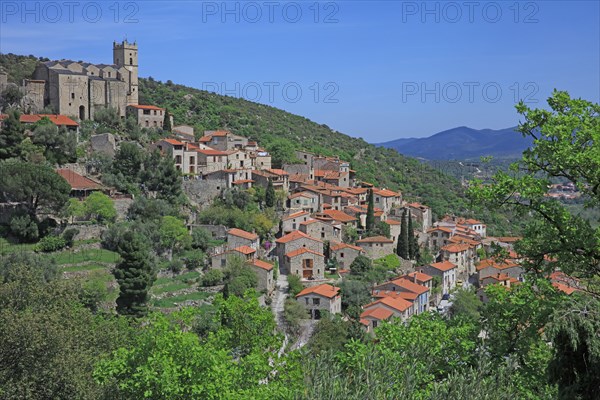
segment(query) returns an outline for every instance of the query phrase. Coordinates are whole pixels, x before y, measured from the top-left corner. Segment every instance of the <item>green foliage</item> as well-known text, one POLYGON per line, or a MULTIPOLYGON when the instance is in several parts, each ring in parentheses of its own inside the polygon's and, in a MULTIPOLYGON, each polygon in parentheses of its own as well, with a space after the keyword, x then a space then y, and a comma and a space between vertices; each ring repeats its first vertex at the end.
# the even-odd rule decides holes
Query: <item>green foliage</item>
POLYGON ((293 333, 297 333, 299 331, 301 320, 310 318, 305 308, 294 298, 287 298, 284 303, 283 317, 287 325, 288 330, 293 333))
POLYGON ((36 247, 37 251, 46 252, 54 252, 63 249, 67 244, 66 240, 63 237, 50 235, 44 237, 37 243, 36 247))
POLYGON ((287 276, 287 279, 289 287, 289 292, 290 296, 294 296, 298 294, 299 292, 303 290, 303 286, 301 282, 301 278, 299 276, 291 274, 287 276))
POLYGON ((37 122, 33 131, 32 144, 40 146, 44 149, 44 156, 51 164, 63 164, 76 161, 76 146, 77 142, 76 133, 70 132, 65 128, 59 128, 46 117, 37 122))
POLYGON ((342 306, 346 313, 353 318, 357 318, 360 314, 362 312, 361 307, 367 304, 371 301, 370 290, 368 283, 361 280, 351 279, 343 279, 339 286, 341 290, 342 306))
POLYGON ((120 145, 115 155, 112 165, 112 172, 117 175, 120 174, 129 182, 136 183, 139 179, 141 173, 142 165, 145 156, 143 152, 137 144, 132 142, 122 142, 120 145))
POLYGON ((245 265, 245 261, 239 256, 230 256, 227 260, 227 265, 224 271, 224 280, 225 286, 223 292, 224 296, 228 297, 232 295, 239 297, 243 297, 246 292, 250 289, 255 289, 258 283, 258 279, 256 273, 245 265))
POLYGON ((390 230, 390 225, 382 221, 379 221, 375 223, 375 224, 372 228, 368 233, 368 237, 377 236, 383 236, 389 238, 390 238, 391 235, 390 230))
POLYGON ((134 201, 130 206, 128 210, 128 219, 143 222, 159 222, 163 216, 171 216, 175 217, 179 216, 178 207, 163 199, 154 199, 143 196, 137 196, 134 201))
POLYGON ((163 247, 171 252, 181 250, 187 247, 191 244, 191 239, 184 221, 172 216, 165 216, 161 219, 159 231, 161 240, 161 244, 163 247))
POLYGON ((22 215, 13 217, 10 222, 10 227, 11 233, 21 240, 25 242, 32 242, 36 241, 39 237, 39 233, 38 229, 37 222, 28 215, 22 215))
POLYGON ((72 247, 74 243, 74 239, 80 231, 78 229, 74 228, 69 228, 64 231, 63 230, 62 236, 65 241, 67 247, 72 247))
POLYGON ((368 203, 367 208, 367 212, 365 226, 366 231, 369 232, 373 229, 375 224, 374 209, 374 198, 373 189, 369 189, 368 194, 367 201, 368 203))
POLYGON ((23 133, 24 130, 19 120, 20 114, 15 110, 8 111, 8 117, 3 122, 3 127, 0 131, 0 160, 3 160, 11 158, 16 158, 21 154, 20 145, 24 138, 23 133))
POLYGON ((137 317, 141 317, 147 314, 147 310, 148 292, 155 279, 155 275, 152 263, 149 257, 149 247, 147 243, 139 233, 129 230, 123 234, 121 239, 117 245, 117 250, 122 260, 117 264, 113 273, 119 285, 119 296, 116 301, 117 307, 117 312, 122 315, 137 317))
POLYGON ((165 114, 163 126, 163 130, 166 132, 171 132, 172 130, 171 120, 171 116, 167 108, 165 111, 165 114))
POLYGON ((408 221, 408 216, 407 211, 408 210, 404 209, 401 220, 401 229, 397 244, 397 255, 406 260, 410 259, 410 242, 408 226, 407 227, 408 221))
POLYGON ((120 125, 121 119, 117 110, 113 107, 100 107, 94 111, 94 121, 98 122, 103 128, 113 130, 117 129, 120 125))
POLYGON ((190 250, 183 254, 182 258, 185 263, 186 268, 192 270, 202 268, 204 267, 206 258, 206 254, 201 250, 190 250))
POLYGON ((97 191, 90 194, 85 200, 83 204, 85 213, 94 220, 100 222, 111 222, 115 220, 117 213, 113 202, 110 197, 100 192, 97 191))
POLYGON ((453 318, 466 318, 476 322, 480 319, 480 309, 482 308, 482 304, 474 290, 466 289, 459 289, 454 293, 454 297, 450 311, 453 318))
POLYGON ((35 275, 35 279, 44 282, 48 282, 58 277, 58 271, 56 263, 53 258, 25 251, 18 251, 4 256, 0 257, 0 283, 13 281, 18 278, 20 269, 25 268, 29 276, 35 275))
POLYGON ((358 255, 353 261, 350 266, 350 271, 352 275, 363 276, 367 274, 373 267, 372 262, 368 257, 362 255, 358 255))
POLYGON ((409 256, 411 260, 419 260, 420 254, 418 242, 418 238, 415 234, 415 230, 414 229, 412 216, 410 211, 408 211, 407 220, 408 220, 407 225, 407 229, 409 256))
POLYGON ((224 275, 222 271, 218 269, 212 269, 208 271, 202 276, 200 281, 202 286, 214 286, 218 285, 222 283, 224 278, 224 275))
POLYGON ((211 232, 203 228, 199 227, 194 227, 192 233, 192 247, 206 251, 210 246, 213 239, 211 232))
POLYGON ((308 347, 312 354, 318 355, 324 352, 331 351, 342 351, 348 340, 349 333, 348 332, 350 323, 337 316, 335 317, 329 317, 321 318, 317 323, 308 344, 308 347))
POLYGON ((18 161, 5 161, 0 164, 0 201, 22 203, 26 206, 28 213, 32 219, 35 219, 37 210, 42 208, 51 212, 58 213, 67 203, 69 194, 71 189, 69 184, 50 167, 43 165, 35 165, 18 161))
POLYGON ((173 158, 169 156, 162 156, 158 150, 155 150, 146 157, 141 181, 144 183, 146 191, 156 192, 158 198, 173 201, 179 201, 182 194, 182 183, 180 171, 176 169, 173 158))
POLYGON ((273 183, 269 178, 265 194, 265 205, 270 208, 274 207, 275 203, 275 192, 273 184, 273 183))

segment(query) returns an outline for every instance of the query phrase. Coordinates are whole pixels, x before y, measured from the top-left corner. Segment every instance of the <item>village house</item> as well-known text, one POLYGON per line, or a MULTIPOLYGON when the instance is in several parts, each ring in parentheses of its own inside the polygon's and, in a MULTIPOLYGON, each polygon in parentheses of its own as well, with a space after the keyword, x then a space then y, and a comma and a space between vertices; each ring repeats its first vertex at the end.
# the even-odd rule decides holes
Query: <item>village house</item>
POLYGON ((194 128, 192 126, 186 125, 178 125, 172 127, 172 133, 176 138, 186 142, 194 142, 195 140, 194 128))
MULTIPOLYGON (((38 122, 44 118, 46 118, 55 125, 59 128, 64 128, 70 131, 79 132, 79 124, 68 117, 64 115, 54 114, 21 114, 19 118, 22 125, 28 126, 32 125, 38 122)), ((0 114, 0 128, 2 128, 2 121, 9 117, 7 114, 0 114)))
POLYGON ((468 277, 476 272, 475 267, 475 262, 476 256, 472 250, 471 246, 467 244, 449 244, 441 248, 440 253, 442 260, 445 260, 457 265, 458 278, 465 281, 468 277))
MULTIPOLYGON (((345 213, 354 217, 358 220, 358 224, 362 227, 366 227, 366 218, 368 209, 368 205, 358 205, 354 206, 348 206, 343 209, 345 213)), ((383 210, 377 207, 374 207, 374 216, 375 222, 381 222, 383 215, 383 210)))
POLYGON ((209 147, 217 150, 226 151, 245 148, 248 144, 248 139, 242 136, 236 135, 228 131, 222 130, 217 131, 205 131, 203 137, 198 140, 198 142, 204 144, 209 147))
POLYGON ((390 231, 390 236, 393 241, 393 245, 395 249, 396 248, 400 234, 401 228, 401 222, 396 220, 390 219, 385 219, 387 220, 382 221, 388 225, 389 225, 390 231))
POLYGON ((428 230, 427 232, 430 238, 429 245, 430 248, 435 250, 447 245, 450 238, 453 234, 453 229, 446 227, 435 227, 428 230))
POLYGON ((520 283, 520 281, 506 274, 500 273, 495 275, 491 275, 487 276, 479 281, 479 287, 477 291, 477 295, 479 296, 479 300, 483 303, 488 303, 488 298, 486 294, 486 287, 490 285, 499 285, 508 289, 515 285, 520 283))
POLYGON ((380 291, 401 292, 410 292, 416 294, 415 307, 415 313, 418 314, 428 310, 429 302, 429 294, 430 290, 428 287, 421 285, 403 277, 400 277, 395 279, 378 285, 374 287, 374 290, 380 291))
POLYGON ((319 319, 323 316, 323 312, 326 312, 330 314, 337 314, 341 313, 341 301, 340 288, 326 284, 322 284, 306 288, 296 295, 296 300, 308 311, 311 319, 319 319))
MULTIPOLYGON (((292 272, 290 268, 290 262, 288 254, 301 249, 306 249, 322 256, 323 250, 323 243, 321 240, 311 237, 304 233, 298 230, 296 230, 280 238, 276 239, 276 252, 279 258, 279 264, 285 271, 292 272)), ((294 253, 295 258, 303 253, 294 253)), ((321 275, 323 274, 323 270, 321 267, 321 275)))
POLYGON ((404 278, 429 289, 430 293, 433 288, 433 277, 425 273, 419 271, 416 271, 405 274, 399 278, 404 278))
POLYGON ((330 246, 330 258, 337 260, 339 265, 340 269, 349 269, 351 265, 355 258, 364 253, 364 250, 360 247, 345 243, 333 241, 331 241, 330 246))
POLYGON ((367 332, 372 333, 374 329, 378 327, 384 321, 388 321, 393 317, 399 318, 403 321, 405 321, 410 317, 412 308, 412 303, 400 298, 384 297, 364 306, 363 311, 360 316, 360 321, 366 328, 367 332))
POLYGON ((282 190, 286 193, 290 192, 289 191, 289 174, 281 169, 270 169, 266 170, 255 170, 253 173, 253 178, 252 178, 255 182, 255 184, 261 186, 266 189, 269 181, 271 181, 275 190, 282 190))
POLYGON ((356 227, 357 219, 347 214, 342 211, 337 210, 333 210, 325 210, 321 213, 317 214, 315 218, 325 218, 330 219, 340 224, 344 227, 356 227))
POLYGON ((153 128, 162 129, 163 127, 165 115, 165 110, 166 109, 151 105, 139 105, 133 104, 127 106, 126 111, 127 116, 132 116, 140 127, 149 128, 153 128))
POLYGON ((259 237, 257 234, 249 232, 235 228, 231 228, 227 233, 227 244, 230 249, 237 248, 243 246, 247 246, 255 250, 259 250, 259 237))
POLYGON ((320 219, 314 219, 303 222, 301 222, 299 226, 299 230, 304 233, 312 237, 318 238, 324 241, 341 241, 341 234, 342 228, 341 224, 337 223, 333 221, 324 221, 320 219))
POLYGON ((438 278, 441 289, 441 295, 448 294, 456 287, 457 273, 457 265, 447 261, 433 263, 419 268, 421 269, 421 271, 431 276, 438 278))
POLYGON ((381 258, 394 253, 395 247, 394 249, 393 240, 387 238, 383 236, 375 236, 361 239, 356 241, 356 244, 364 250, 366 256, 373 260, 381 258))
POLYGON ((382 210, 385 216, 389 215, 390 212, 394 207, 402 205, 402 194, 386 189, 373 189, 374 201, 374 205, 382 210))
POLYGON ((288 208, 292 211, 307 211, 311 213, 319 212, 322 201, 320 201, 320 195, 313 192, 306 191, 302 191, 288 196, 288 208))
POLYGON ((406 207, 410 210, 411 214, 417 223, 421 228, 421 232, 426 232, 431 228, 432 224, 432 215, 430 207, 419 203, 414 202, 406 204, 406 207))
POLYGON ((294 212, 285 217, 282 218, 281 223, 281 229, 284 235, 296 230, 299 230, 300 223, 308 221, 314 219, 310 215, 310 213, 306 211, 297 211, 299 212, 294 212))
POLYGON ((263 291, 269 294, 273 291, 275 287, 274 274, 274 265, 270 263, 258 259, 254 259, 247 262, 247 265, 253 269, 257 276, 257 282, 258 280, 257 288, 259 291, 263 291))
POLYGON ((478 275, 478 280, 480 281, 489 276, 495 276, 499 274, 505 274, 520 281, 523 277, 524 271, 523 267, 511 260, 495 260, 490 258, 482 260, 477 264, 476 268, 478 275))
POLYGON ((56 169, 57 174, 65 179, 71 188, 70 196, 79 199, 84 199, 92 193, 98 191, 106 194, 110 194, 110 190, 99 183, 89 178, 83 176, 70 169, 56 169))
POLYGON ((241 246, 211 256, 211 268, 215 269, 221 269, 226 267, 228 262, 233 258, 239 258, 247 262, 251 262, 253 260, 257 258, 257 250, 248 246, 241 246))
POLYGON ((301 248, 285 253, 284 259, 283 268, 291 274, 298 276, 303 280, 320 280, 324 279, 325 261, 325 256, 321 253, 305 248, 301 248))

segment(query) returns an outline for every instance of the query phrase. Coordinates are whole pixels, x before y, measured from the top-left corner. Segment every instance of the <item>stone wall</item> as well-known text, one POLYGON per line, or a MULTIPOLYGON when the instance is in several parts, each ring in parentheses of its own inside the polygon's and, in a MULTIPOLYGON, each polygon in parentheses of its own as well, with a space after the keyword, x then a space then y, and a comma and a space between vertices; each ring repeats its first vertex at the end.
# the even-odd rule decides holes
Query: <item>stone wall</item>
POLYGON ((222 189, 227 188, 227 182, 225 179, 211 180, 192 180, 183 180, 183 190, 193 204, 203 208, 208 207, 216 196, 220 195, 222 189))

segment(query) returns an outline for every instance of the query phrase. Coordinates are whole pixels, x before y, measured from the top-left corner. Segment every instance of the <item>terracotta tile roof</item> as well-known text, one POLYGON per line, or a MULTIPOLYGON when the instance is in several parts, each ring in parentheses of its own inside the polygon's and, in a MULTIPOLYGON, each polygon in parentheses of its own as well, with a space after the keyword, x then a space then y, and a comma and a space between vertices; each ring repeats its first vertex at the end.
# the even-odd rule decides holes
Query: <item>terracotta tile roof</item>
POLYGON ((464 220, 464 223, 470 225, 486 225, 481 222, 481 221, 474 219, 468 219, 464 220))
MULTIPOLYGON (((58 126, 71 126, 76 127, 80 125, 68 117, 63 115, 57 114, 22 114, 20 117, 20 123, 35 123, 45 117, 58 126)), ((0 114, 0 121, 8 118, 8 114, 0 114)))
POLYGON ((295 296, 297 298, 305 295, 312 294, 316 294, 325 297, 329 298, 333 298, 339 295, 340 288, 327 284, 320 284, 320 285, 309 287, 304 289, 295 296))
POLYGON ((179 145, 183 146, 184 144, 184 143, 175 139, 169 138, 165 138, 167 139, 162 139, 162 141, 168 143, 172 145, 179 145))
POLYGON ((211 136, 222 137, 224 137, 231 133, 229 131, 221 130, 217 130, 219 131, 214 131, 208 134, 211 136))
POLYGON ((293 213, 281 219, 283 220, 287 220, 299 217, 306 215, 310 215, 310 213, 306 211, 300 211, 293 213))
POLYGON ((400 196, 400 193, 395 192, 387 189, 383 189, 379 190, 375 189, 373 193, 383 197, 395 197, 400 196))
POLYGON ((309 239, 318 242, 322 242, 321 240, 314 238, 298 230, 296 230, 278 239, 276 239, 276 243, 286 243, 294 241, 302 238, 307 239, 309 239))
POLYGON ((438 270, 443 272, 448 271, 452 269, 457 268, 457 265, 452 263, 448 261, 442 261, 444 262, 439 262, 430 264, 430 266, 438 270))
POLYGON ((250 232, 235 228, 233 228, 229 230, 228 229, 227 234, 243 238, 249 240, 257 240, 259 236, 255 234, 250 232))
POLYGON ((248 246, 241 246, 236 248, 235 248, 231 251, 234 251, 247 255, 255 253, 256 251, 255 249, 248 246))
POLYGON ((442 231, 448 233, 453 233, 453 229, 446 227, 439 226, 437 227, 431 228, 426 232, 429 233, 437 230, 442 231))
POLYGON ((250 264, 256 267, 269 271, 273 269, 274 265, 272 264, 261 260, 255 259, 250 264))
POLYGON ((433 279, 433 277, 427 274, 417 271, 409 273, 405 276, 407 276, 411 278, 416 277, 417 281, 420 282, 427 282, 433 279))
POLYGON ((365 252, 363 251, 365 250, 358 246, 350 245, 352 244, 343 243, 332 241, 330 245, 330 250, 332 251, 336 251, 348 248, 359 251, 360 252, 365 252))
POLYGON ((383 298, 385 297, 398 298, 413 302, 418 298, 418 294, 411 292, 398 291, 384 290, 374 289, 372 292, 372 296, 376 298, 383 298))
POLYGON ((138 109, 157 110, 164 110, 164 108, 162 108, 152 105, 131 105, 127 106, 130 107, 138 109))
MULTIPOLYGON (((393 312, 388 309, 384 307, 380 306, 381 307, 374 307, 364 311, 360 316, 361 321, 368 317, 381 321, 386 320, 393 316, 393 312)), ((365 325, 369 325, 368 321, 365 325)))
POLYGON ((567 294, 567 295, 571 295, 573 292, 577 291, 577 289, 569 286, 562 283, 556 282, 552 282, 552 286, 561 291, 567 294))
MULTIPOLYGON (((426 292, 430 290, 427 287, 417 284, 405 278, 401 278, 389 281, 395 285, 417 294, 421 294, 426 292)), ((385 283, 382 284, 378 286, 386 285, 385 284, 385 283)))
POLYGON ((254 180, 248 179, 241 179, 243 180, 238 180, 232 181, 232 184, 237 185, 239 184, 252 183, 254 182, 254 180))
POLYGON ((312 198, 316 197, 316 194, 310 192, 304 191, 290 195, 288 198, 290 199, 294 199, 299 197, 312 198))
POLYGON ((284 170, 282 169, 269 169, 265 170, 273 174, 281 176, 286 176, 290 175, 284 170))
POLYGON ((522 237, 498 237, 496 238, 499 242, 508 243, 513 243, 518 241, 522 239, 522 237))
POLYGON ((228 153, 223 151, 212 149, 197 149, 196 152, 207 155, 211 155, 215 156, 215 155, 219 156, 223 156, 228 155, 228 153))
POLYGON ((515 267, 519 265, 510 260, 504 260, 484 259, 479 262, 476 267, 476 270, 479 271, 485 268, 491 267, 495 269, 502 270, 515 267))
POLYGON ((403 312, 412 306, 412 303, 406 300, 400 298, 384 297, 383 298, 364 306, 364 310, 370 308, 379 304, 383 304, 392 308, 400 312, 403 312))
POLYGON ((316 219, 309 219, 311 220, 304 221, 299 224, 302 225, 308 225, 319 222, 324 222, 316 219))
POLYGON ((211 136, 204 136, 202 137, 197 141, 202 142, 210 142, 212 140, 211 136))
POLYGON ((429 207, 425 205, 415 202, 411 203, 406 204, 407 207, 421 209, 429 209, 429 207))
POLYGON ((370 237, 361 239, 356 241, 356 243, 393 243, 393 240, 383 236, 373 236, 375 237, 370 237))
POLYGON ((387 225, 401 225, 401 222, 396 220, 390 219, 388 219, 382 222, 389 224, 387 225))
POLYGON ((56 172, 66 180, 69 184, 73 190, 87 190, 102 189, 103 186, 100 184, 69 169, 57 169, 56 172))
POLYGON ((324 257, 324 255, 322 254, 306 248, 304 247, 303 247, 296 250, 289 252, 285 254, 287 257, 292 258, 303 254, 308 253, 322 257, 324 257))
POLYGON ((471 245, 465 244, 450 244, 441 248, 442 251, 446 251, 450 253, 457 253, 465 251, 469 249, 471 245))
POLYGON ((344 223, 348 222, 352 222, 357 220, 356 218, 351 216, 347 214, 342 211, 336 210, 326 210, 322 213, 328 216, 337 221, 344 222, 344 223))

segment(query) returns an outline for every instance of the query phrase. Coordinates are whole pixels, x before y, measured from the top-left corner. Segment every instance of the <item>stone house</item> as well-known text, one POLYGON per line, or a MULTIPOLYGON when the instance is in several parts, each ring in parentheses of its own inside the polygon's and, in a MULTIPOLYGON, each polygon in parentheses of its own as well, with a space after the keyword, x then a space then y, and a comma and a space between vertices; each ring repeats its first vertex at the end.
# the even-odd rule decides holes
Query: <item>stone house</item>
POLYGON ((391 238, 393 241, 394 248, 396 248, 398 241, 398 237, 400 236, 401 226, 401 222, 396 220, 391 219, 387 219, 383 221, 383 222, 389 225, 390 229, 390 234, 391 238))
POLYGON ((355 258, 364 253, 364 250, 360 247, 345 243, 332 241, 330 244, 330 258, 336 259, 339 265, 340 269, 349 269, 351 265, 355 258))
POLYGON ((166 109, 151 105, 128 105, 126 111, 127 116, 130 116, 134 118, 139 126, 145 128, 153 128, 162 129, 164 122, 165 114, 165 110, 166 109))
POLYGON ((495 284, 508 288, 520 283, 518 279, 512 277, 506 274, 500 273, 495 275, 491 275, 487 276, 479 281, 479 287, 477 291, 479 298, 482 303, 488 303, 488 298, 485 292, 485 288, 490 285, 495 284))
POLYGON ((392 317, 399 318, 403 321, 407 320, 411 314, 412 307, 412 303, 400 298, 384 297, 364 306, 363 311, 360 316, 360 321, 366 328, 367 332, 372 333, 374 329, 378 327, 382 322, 390 320, 392 317))
POLYGON ((317 212, 320 210, 320 206, 322 202, 320 200, 320 195, 313 192, 306 191, 302 191, 288 196, 288 208, 294 211, 307 211, 311 213, 317 212))
POLYGON ((476 272, 475 267, 476 254, 475 253, 470 245, 462 243, 463 244, 448 244, 440 249, 440 253, 442 260, 445 260, 457 265, 458 278, 462 280, 468 279, 468 277, 476 272))
POLYGON ((325 259, 324 254, 305 248, 301 248, 285 253, 283 267, 292 274, 298 276, 303 280, 319 280, 324 279, 325 259))
POLYGON ((449 239, 453 234, 453 229, 446 227, 435 227, 428 230, 427 232, 429 236, 429 247, 432 249, 438 249, 448 244, 449 239))
POLYGON ((320 319, 322 316, 322 312, 325 311, 331 314, 337 314, 341 313, 341 297, 339 288, 328 284, 323 284, 306 288, 296 295, 296 300, 308 311, 311 319, 320 319))
POLYGON ((473 219, 467 219, 461 222, 463 223, 461 224, 475 231, 481 238, 485 238, 487 235, 487 229, 486 224, 480 221, 473 219))
POLYGON ((287 193, 289 192, 289 177, 288 173, 281 169, 267 169, 263 170, 257 170, 253 172, 253 179, 256 185, 262 186, 266 189, 269 181, 271 181, 275 190, 282 190, 287 193))
POLYGON ((410 210, 411 214, 415 220, 421 227, 421 232, 427 232, 431 228, 432 224, 432 213, 430 207, 419 203, 414 202, 406 204, 406 207, 410 210))
POLYGON ((304 233, 312 237, 318 238, 323 241, 341 241, 341 231, 342 229, 341 224, 338 224, 332 221, 325 221, 318 219, 314 219, 303 222, 301 222, 299 226, 299 230, 304 233))
POLYGON ((99 183, 89 178, 83 176, 70 169, 57 169, 56 172, 67 181, 71 188, 70 196, 79 199, 84 199, 92 193, 96 191, 102 192, 106 194, 110 194, 110 190, 99 183))
POLYGON ((242 136, 236 135, 228 131, 222 130, 217 131, 205 131, 203 137, 199 139, 199 143, 205 144, 207 146, 213 148, 217 150, 226 151, 237 149, 244 149, 248 144, 249 140, 242 136))
POLYGON ((247 265, 253 269, 257 276, 258 283, 257 288, 259 291, 263 291, 269 294, 273 291, 275 286, 274 275, 274 265, 270 263, 258 259, 254 259, 247 262, 247 265))
POLYGON ((373 260, 381 258, 394 253, 395 247, 394 249, 393 240, 387 238, 383 236, 375 236, 361 239, 356 241, 356 244, 364 250, 366 256, 373 260))
POLYGON ((235 228, 231 228, 227 233, 227 244, 230 249, 237 248, 243 246, 247 246, 254 249, 258 251, 259 247, 259 237, 257 234, 249 232, 235 228))
POLYGON ((249 246, 241 246, 211 256, 211 268, 221 269, 227 266, 227 263, 233 258, 240 258, 246 262, 250 262, 257 258, 257 251, 249 246))
POLYGON ((374 206, 382 209, 385 216, 389 215, 390 212, 393 208, 402 204, 402 197, 401 193, 396 192, 386 189, 373 189, 374 202, 374 206))
POLYGON ((414 312, 418 314, 428 310, 429 302, 429 288, 402 277, 383 283, 374 287, 374 290, 396 292, 410 292, 416 295, 414 312))
MULTIPOLYGON (((26 125, 33 125, 44 118, 46 118, 56 126, 59 128, 64 128, 70 131, 79 132, 79 124, 70 118, 64 115, 56 114, 21 114, 19 118, 21 124, 26 125)), ((2 121, 7 118, 8 118, 8 114, 0 114, 0 128, 3 126, 2 121)))
POLYGON ((322 255, 323 251, 323 243, 321 240, 311 237, 300 231, 296 230, 280 238, 276 239, 276 252, 279 258, 279 265, 287 271, 291 273, 291 270, 285 267, 289 265, 286 254, 303 248, 322 255))
POLYGON ((431 276, 440 278, 439 279, 441 290, 441 294, 447 294, 451 292, 456 287, 457 275, 457 265, 447 261, 433 263, 420 267, 421 271, 431 276))
POLYGON ((430 292, 433 288, 433 277, 427 274, 420 271, 415 271, 406 274, 401 277, 420 285, 428 288, 430 292))
POLYGON ((495 276, 499 274, 503 274, 515 279, 519 280, 523 279, 524 270, 522 266, 511 260, 495 260, 490 258, 482 260, 477 264, 476 268, 479 281, 489 276, 495 276))
POLYGON ((313 220, 309 212, 305 211, 297 211, 299 212, 294 212, 283 218, 281 223, 282 229, 283 234, 287 234, 295 230, 299 230, 300 224, 306 221, 313 220))
POLYGON ((334 221, 346 227, 356 227, 357 219, 349 215, 342 211, 329 209, 331 210, 324 210, 321 214, 325 217, 334 221))

